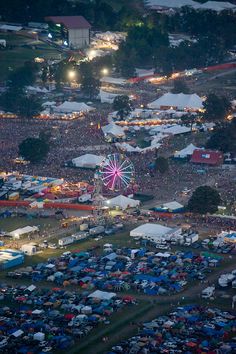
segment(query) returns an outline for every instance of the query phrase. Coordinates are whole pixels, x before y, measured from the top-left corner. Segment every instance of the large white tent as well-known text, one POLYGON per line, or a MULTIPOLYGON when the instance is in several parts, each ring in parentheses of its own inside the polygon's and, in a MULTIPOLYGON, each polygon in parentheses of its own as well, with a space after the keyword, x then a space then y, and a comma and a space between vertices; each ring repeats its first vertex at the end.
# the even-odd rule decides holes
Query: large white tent
POLYGON ((36 226, 25 226, 27 227, 20 228, 13 231, 8 234, 14 238, 19 239, 21 235, 22 236, 26 234, 29 234, 33 232, 39 231, 38 227, 36 226))
POLYGON ((88 112, 92 110, 94 110, 94 108, 89 106, 82 102, 83 103, 76 102, 66 101, 61 104, 62 105, 56 106, 54 108, 54 112, 57 113, 69 114, 72 113, 83 113, 88 112))
POLYGON ((203 108, 203 103, 202 105, 203 100, 196 94, 185 94, 181 93, 177 94, 169 93, 165 93, 165 94, 156 100, 148 104, 148 108, 155 109, 168 109, 172 107, 175 109, 182 110, 188 109, 193 110, 198 110, 203 108))
POLYGON ((170 232, 172 229, 168 227, 162 226, 164 225, 150 223, 146 223, 130 231, 130 236, 137 237, 142 237, 146 236, 150 237, 157 236, 161 237, 170 232))
POLYGON ((118 96, 118 94, 111 93, 101 90, 100 91, 99 95, 100 97, 101 103, 107 103, 112 104, 116 96, 118 96))
POLYGON ((175 229, 164 226, 159 224, 147 223, 146 223, 130 231, 130 236, 134 237, 138 237, 149 240, 154 242, 158 242, 162 240, 170 240, 171 238, 176 236, 180 234, 181 230, 180 228, 175 229))
POLYGON ((199 148, 194 145, 192 143, 190 144, 185 148, 181 150, 176 152, 174 155, 174 157, 179 158, 185 158, 191 156, 193 154, 194 150, 199 149, 199 148))
POLYGON ((72 158, 72 162, 75 167, 84 168, 90 168, 94 169, 102 163, 102 162, 105 158, 104 156, 100 156, 92 154, 86 154, 73 159, 72 158))
POLYGON ((124 209, 131 208, 138 206, 140 203, 140 201, 139 200, 135 200, 122 195, 120 195, 118 196, 113 198, 109 200, 107 200, 106 205, 108 205, 110 207, 118 207, 124 210, 124 209))
POLYGON ((119 126, 114 123, 111 123, 107 125, 102 127, 102 132, 103 130, 104 135, 111 135, 115 137, 120 138, 124 137, 125 135, 123 128, 119 126))

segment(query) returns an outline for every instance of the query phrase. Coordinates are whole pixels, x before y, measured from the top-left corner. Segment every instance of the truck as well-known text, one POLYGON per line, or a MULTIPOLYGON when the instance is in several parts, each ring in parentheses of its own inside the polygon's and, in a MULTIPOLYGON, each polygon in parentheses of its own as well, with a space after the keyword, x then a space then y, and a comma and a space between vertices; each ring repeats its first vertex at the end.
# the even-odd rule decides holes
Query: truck
POLYGON ((185 240, 184 245, 189 246, 195 242, 198 241, 199 237, 200 236, 196 233, 193 233, 185 237, 185 240))
POLYGON ((94 227, 89 230, 89 234, 92 236, 98 235, 104 232, 105 230, 104 226, 97 226, 95 227, 94 227))
POLYGON ((214 296, 215 288, 215 286, 211 286, 209 287, 208 287, 203 290, 202 291, 201 297, 205 299, 206 299, 210 298, 214 296))
POLYGON ((65 246, 73 243, 74 242, 74 238, 71 236, 69 236, 58 240, 58 245, 61 246, 65 246))
POLYGON ((83 203, 91 201, 92 195, 88 193, 84 194, 82 194, 82 195, 78 197, 78 201, 81 203, 83 203))

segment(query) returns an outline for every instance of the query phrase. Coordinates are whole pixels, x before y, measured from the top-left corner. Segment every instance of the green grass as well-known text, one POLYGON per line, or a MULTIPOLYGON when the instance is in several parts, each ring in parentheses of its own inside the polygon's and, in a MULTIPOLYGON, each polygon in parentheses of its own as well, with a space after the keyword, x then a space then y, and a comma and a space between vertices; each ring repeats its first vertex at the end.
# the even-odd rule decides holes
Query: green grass
POLYGON ((40 230, 42 229, 46 229, 46 228, 59 226, 59 221, 54 218, 37 218, 17 217, 13 217, 11 218, 1 219, 0 222, 0 229, 10 232, 18 228, 24 227, 27 226, 35 226, 39 225, 40 230))
POLYGON ((0 51, 0 74, 1 80, 6 79, 10 72, 21 66, 23 66, 26 61, 32 61, 36 57, 41 57, 45 59, 60 59, 61 55, 59 51, 45 43, 40 41, 36 41, 33 39, 24 36, 8 33, 0 33, 0 39, 6 39, 8 45, 15 46, 11 49, 9 48, 0 51), (34 49, 26 47, 19 47, 22 45, 26 45, 30 43, 32 45, 36 45, 38 49, 34 49))

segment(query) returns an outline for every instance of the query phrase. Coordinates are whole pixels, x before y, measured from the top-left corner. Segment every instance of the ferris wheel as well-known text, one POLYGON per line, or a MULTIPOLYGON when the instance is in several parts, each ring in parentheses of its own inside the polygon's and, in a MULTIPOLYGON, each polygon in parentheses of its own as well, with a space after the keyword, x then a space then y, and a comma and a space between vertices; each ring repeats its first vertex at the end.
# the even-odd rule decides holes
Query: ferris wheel
POLYGON ((99 173, 101 179, 104 185, 111 190, 116 191, 121 191, 125 190, 133 183, 134 179, 134 168, 133 164, 125 155, 117 154, 112 154, 107 156, 107 157, 104 161, 100 166, 99 173))

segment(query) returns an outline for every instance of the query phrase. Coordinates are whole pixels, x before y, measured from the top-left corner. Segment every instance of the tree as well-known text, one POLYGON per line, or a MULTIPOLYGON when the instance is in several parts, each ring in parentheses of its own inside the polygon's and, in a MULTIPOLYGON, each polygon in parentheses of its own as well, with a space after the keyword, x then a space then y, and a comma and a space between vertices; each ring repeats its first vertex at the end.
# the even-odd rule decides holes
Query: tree
POLYGON ((82 78, 81 83, 81 91, 84 95, 85 96, 90 98, 88 99, 96 98, 99 92, 100 85, 100 81, 94 77, 86 76, 82 78))
POLYGON ((220 127, 211 135, 209 140, 207 142, 206 147, 212 149, 216 149, 221 151, 225 153, 229 152, 231 153, 235 153, 236 151, 236 120, 232 120, 231 123, 229 123, 222 127, 220 127))
POLYGON ((165 158, 160 156, 156 158, 155 163, 156 170, 162 174, 163 174, 168 171, 169 167, 168 159, 165 158))
POLYGON ((230 102, 229 101, 226 97, 220 97, 214 94, 209 94, 207 98, 203 103, 203 104, 205 111, 203 116, 205 120, 210 121, 223 121, 227 116, 230 110, 231 106, 230 102))
POLYGON ((119 115, 121 119, 122 119, 130 113, 132 109, 131 102, 128 96, 124 95, 118 95, 120 96, 116 96, 113 102, 113 108, 116 112, 117 110, 117 115, 119 115))
POLYGON ((181 115, 181 120, 184 125, 189 126, 190 126, 192 132, 192 128, 196 118, 195 115, 194 115, 190 113, 187 114, 182 116, 181 115))
POLYGON ((28 160, 32 163, 37 163, 44 159, 47 155, 49 151, 49 145, 46 141, 39 138, 27 138, 21 142, 19 146, 19 155, 23 157, 24 159, 28 160))
POLYGON ((6 111, 8 111, 14 113, 23 118, 32 118, 33 116, 38 114, 41 110, 41 103, 37 97, 36 96, 32 96, 28 97, 25 92, 22 88, 9 87, 9 89, 0 96, 0 104, 2 108, 6 111))
POLYGON ((23 96, 22 96, 19 102, 18 110, 17 113, 20 117, 29 119, 32 118, 40 113, 42 105, 38 98, 35 96, 31 96, 29 97, 25 95, 23 96))
POLYGON ((33 65, 30 63, 25 63, 25 65, 24 66, 19 68, 14 71, 9 75, 8 79, 10 83, 10 86, 19 88, 23 88, 24 86, 33 85, 36 79, 37 66, 33 65))
POLYGON ((220 204, 221 200, 219 193, 214 189, 208 186, 201 186, 196 189, 193 193, 190 199, 189 198, 188 207, 189 211, 196 213, 204 214, 209 213, 213 213, 217 211, 218 209, 218 205, 220 204))
POLYGON ((185 81, 178 79, 180 80, 175 80, 174 82, 174 86, 172 90, 172 93, 176 94, 181 93, 187 94, 189 93, 189 89, 185 81))

